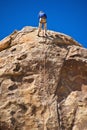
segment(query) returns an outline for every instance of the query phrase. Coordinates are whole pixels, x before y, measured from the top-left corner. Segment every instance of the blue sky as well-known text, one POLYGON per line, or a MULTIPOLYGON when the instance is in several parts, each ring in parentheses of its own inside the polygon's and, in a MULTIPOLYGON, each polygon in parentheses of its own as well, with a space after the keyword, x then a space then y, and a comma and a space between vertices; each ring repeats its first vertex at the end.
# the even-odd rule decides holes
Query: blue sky
POLYGON ((51 30, 59 32, 64 33, 71 36, 85 47, 87 48, 87 0, 0 0, 0 40, 7 36, 11 33, 16 29, 19 30, 23 28, 25 26, 32 26, 37 27, 38 25, 38 12, 41 10, 45 11, 48 17, 47 20, 48 29, 51 30))

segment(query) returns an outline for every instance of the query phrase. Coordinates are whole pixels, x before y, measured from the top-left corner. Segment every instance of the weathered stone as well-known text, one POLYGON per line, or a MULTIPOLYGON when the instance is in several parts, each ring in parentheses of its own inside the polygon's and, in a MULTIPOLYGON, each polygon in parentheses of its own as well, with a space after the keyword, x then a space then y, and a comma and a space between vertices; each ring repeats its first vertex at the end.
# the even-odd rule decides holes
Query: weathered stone
POLYGON ((86 130, 87 128, 87 88, 87 50, 74 40, 70 37, 64 34, 51 31, 47 31, 48 34, 47 37, 43 37, 41 32, 40 37, 37 36, 37 28, 31 27, 24 27, 22 30, 13 32, 12 34, 0 42, 0 130, 86 130))
POLYGON ((6 38, 1 41, 0 42, 0 51, 1 51, 8 48, 10 46, 11 42, 11 38, 9 37, 6 38))

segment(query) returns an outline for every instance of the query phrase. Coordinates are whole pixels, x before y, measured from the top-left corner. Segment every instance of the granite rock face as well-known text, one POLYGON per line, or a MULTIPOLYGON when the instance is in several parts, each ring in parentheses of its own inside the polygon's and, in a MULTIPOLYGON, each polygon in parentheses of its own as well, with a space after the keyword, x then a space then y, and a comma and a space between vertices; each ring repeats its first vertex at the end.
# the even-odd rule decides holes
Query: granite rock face
POLYGON ((45 37, 42 36, 42 31, 39 38, 37 35, 37 28, 26 26, 22 30, 18 31, 14 31, 11 35, 0 41, 0 130, 87 130, 87 49, 83 48, 82 46, 69 36, 64 34, 51 31, 47 31, 48 35, 45 37))

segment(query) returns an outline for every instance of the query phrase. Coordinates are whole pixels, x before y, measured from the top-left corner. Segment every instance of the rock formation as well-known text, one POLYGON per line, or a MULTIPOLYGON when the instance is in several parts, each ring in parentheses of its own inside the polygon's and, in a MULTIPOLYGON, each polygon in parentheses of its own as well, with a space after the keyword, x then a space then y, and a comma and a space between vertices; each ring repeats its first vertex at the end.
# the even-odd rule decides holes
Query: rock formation
POLYGON ((48 36, 46 37, 40 36, 39 38, 37 35, 37 28, 31 27, 25 27, 19 31, 14 31, 11 35, 0 41, 0 130, 87 130, 87 49, 83 48, 80 44, 71 38, 71 37, 61 33, 51 31, 47 30, 48 36))

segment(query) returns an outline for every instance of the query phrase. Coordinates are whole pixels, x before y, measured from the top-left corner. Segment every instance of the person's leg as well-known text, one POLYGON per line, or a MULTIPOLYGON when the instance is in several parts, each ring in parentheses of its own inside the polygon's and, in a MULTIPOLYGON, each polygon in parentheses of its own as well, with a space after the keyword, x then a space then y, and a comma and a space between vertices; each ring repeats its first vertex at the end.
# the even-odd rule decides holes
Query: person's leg
POLYGON ((47 23, 44 23, 44 35, 47 35, 47 23))
POLYGON ((40 32, 41 32, 42 24, 43 23, 39 23, 38 32, 38 37, 40 32))

